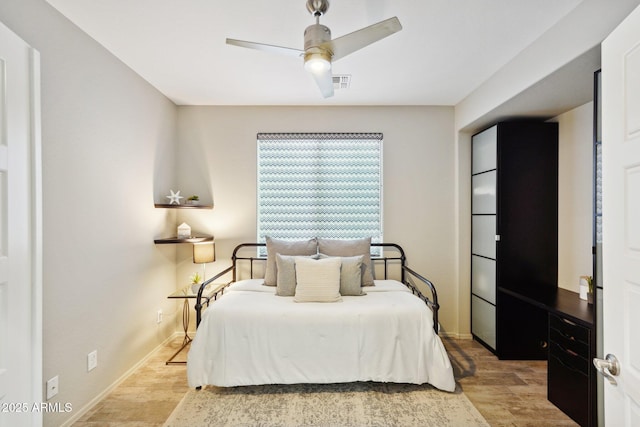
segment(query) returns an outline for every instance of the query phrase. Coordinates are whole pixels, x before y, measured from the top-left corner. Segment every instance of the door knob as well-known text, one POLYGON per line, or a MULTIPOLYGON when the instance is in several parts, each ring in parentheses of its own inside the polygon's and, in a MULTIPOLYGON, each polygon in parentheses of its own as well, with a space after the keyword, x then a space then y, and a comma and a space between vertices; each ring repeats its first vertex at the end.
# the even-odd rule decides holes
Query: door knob
POLYGON ((617 382, 614 377, 620 374, 620 366, 618 361, 616 357, 612 354, 607 354, 605 359, 594 358, 593 363, 597 371, 601 374, 613 385, 617 385, 617 382))

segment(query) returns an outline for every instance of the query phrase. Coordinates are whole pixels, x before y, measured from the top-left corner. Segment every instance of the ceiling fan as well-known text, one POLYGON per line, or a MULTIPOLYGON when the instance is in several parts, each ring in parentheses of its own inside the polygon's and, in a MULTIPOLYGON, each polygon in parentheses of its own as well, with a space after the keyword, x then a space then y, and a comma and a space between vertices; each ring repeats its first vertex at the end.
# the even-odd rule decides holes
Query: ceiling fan
POLYGON ((316 19, 316 23, 307 27, 304 33, 304 50, 226 38, 226 43, 232 45, 304 58, 304 67, 312 75, 324 98, 333 96, 334 92, 331 68, 332 62, 367 46, 401 30, 402 27, 397 17, 387 19, 335 39, 331 39, 331 33, 329 28, 319 23, 319 18, 327 12, 329 5, 329 0, 307 0, 306 5, 307 9, 316 19))

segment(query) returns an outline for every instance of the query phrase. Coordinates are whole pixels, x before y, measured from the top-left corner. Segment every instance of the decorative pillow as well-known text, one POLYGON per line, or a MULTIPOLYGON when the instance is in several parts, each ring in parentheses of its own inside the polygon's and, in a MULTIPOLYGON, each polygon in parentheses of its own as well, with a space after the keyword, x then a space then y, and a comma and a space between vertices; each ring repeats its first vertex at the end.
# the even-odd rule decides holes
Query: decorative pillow
POLYGON ((341 300, 340 289, 340 281, 341 259, 333 257, 317 260, 304 257, 295 257, 296 283, 294 301, 299 302, 335 302, 341 300))
MULTIPOLYGON (((363 256, 348 257, 340 257, 342 265, 340 276, 340 294, 343 296, 357 296, 366 295, 362 288, 361 277, 364 269, 363 256)), ((330 256, 320 253, 318 255, 319 259, 325 259, 330 256)))
POLYGON ((370 250, 371 238, 367 238, 351 240, 337 240, 318 238, 318 249, 320 253, 331 256, 348 257, 362 255, 365 267, 362 274, 362 286, 374 286, 372 268, 372 264, 370 254, 370 250))
POLYGON ((294 296, 295 292, 296 284, 295 261, 295 256, 283 255, 276 253, 276 260, 277 271, 276 284, 276 295, 281 296, 294 296))
POLYGON ((267 236, 266 238, 267 256, 267 264, 265 268, 265 285, 270 286, 277 286, 277 275, 276 254, 279 253, 282 255, 295 255, 306 256, 315 255, 317 252, 317 241, 315 238, 303 241, 289 241, 274 239, 267 236))
MULTIPOLYGON (((296 287, 296 279, 295 260, 296 256, 282 255, 278 253, 276 256, 277 276, 276 281, 276 295, 281 296, 294 296, 296 287)), ((314 259, 318 258, 314 255, 305 258, 314 259)))

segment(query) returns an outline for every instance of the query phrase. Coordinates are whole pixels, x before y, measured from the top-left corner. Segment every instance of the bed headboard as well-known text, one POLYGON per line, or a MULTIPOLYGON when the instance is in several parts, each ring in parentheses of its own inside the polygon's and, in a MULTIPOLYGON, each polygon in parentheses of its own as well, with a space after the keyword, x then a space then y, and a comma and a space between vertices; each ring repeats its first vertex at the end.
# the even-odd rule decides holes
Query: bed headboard
MULTIPOLYGON (((372 256, 371 259, 375 270, 376 278, 381 279, 387 279, 394 273, 398 275, 397 280, 405 283, 406 271, 406 257, 402 247, 394 243, 371 243, 372 247, 382 248, 381 252, 382 256, 372 256)), ((266 247, 266 243, 243 243, 236 246, 232 254, 233 272, 232 282, 245 278, 239 276, 242 264, 246 264, 248 270, 249 278, 260 278, 264 273, 264 269, 267 257, 257 255, 257 248, 266 247)))

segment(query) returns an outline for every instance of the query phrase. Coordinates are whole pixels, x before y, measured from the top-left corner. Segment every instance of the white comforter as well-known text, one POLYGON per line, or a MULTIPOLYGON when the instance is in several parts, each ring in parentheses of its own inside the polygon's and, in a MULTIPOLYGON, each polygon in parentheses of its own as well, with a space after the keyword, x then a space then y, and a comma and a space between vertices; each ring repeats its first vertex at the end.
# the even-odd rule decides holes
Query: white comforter
POLYGON ((423 384, 427 382, 442 390, 453 391, 455 386, 451 364, 443 344, 434 331, 431 311, 400 282, 389 280, 376 280, 374 287, 366 287, 366 296, 345 296, 340 303, 295 303, 292 297, 275 296, 275 287, 262 286, 262 280, 245 280, 231 285, 224 294, 205 311, 188 355, 187 369, 189 386, 194 387, 207 385, 232 386, 268 384, 322 383, 369 381, 423 384))

